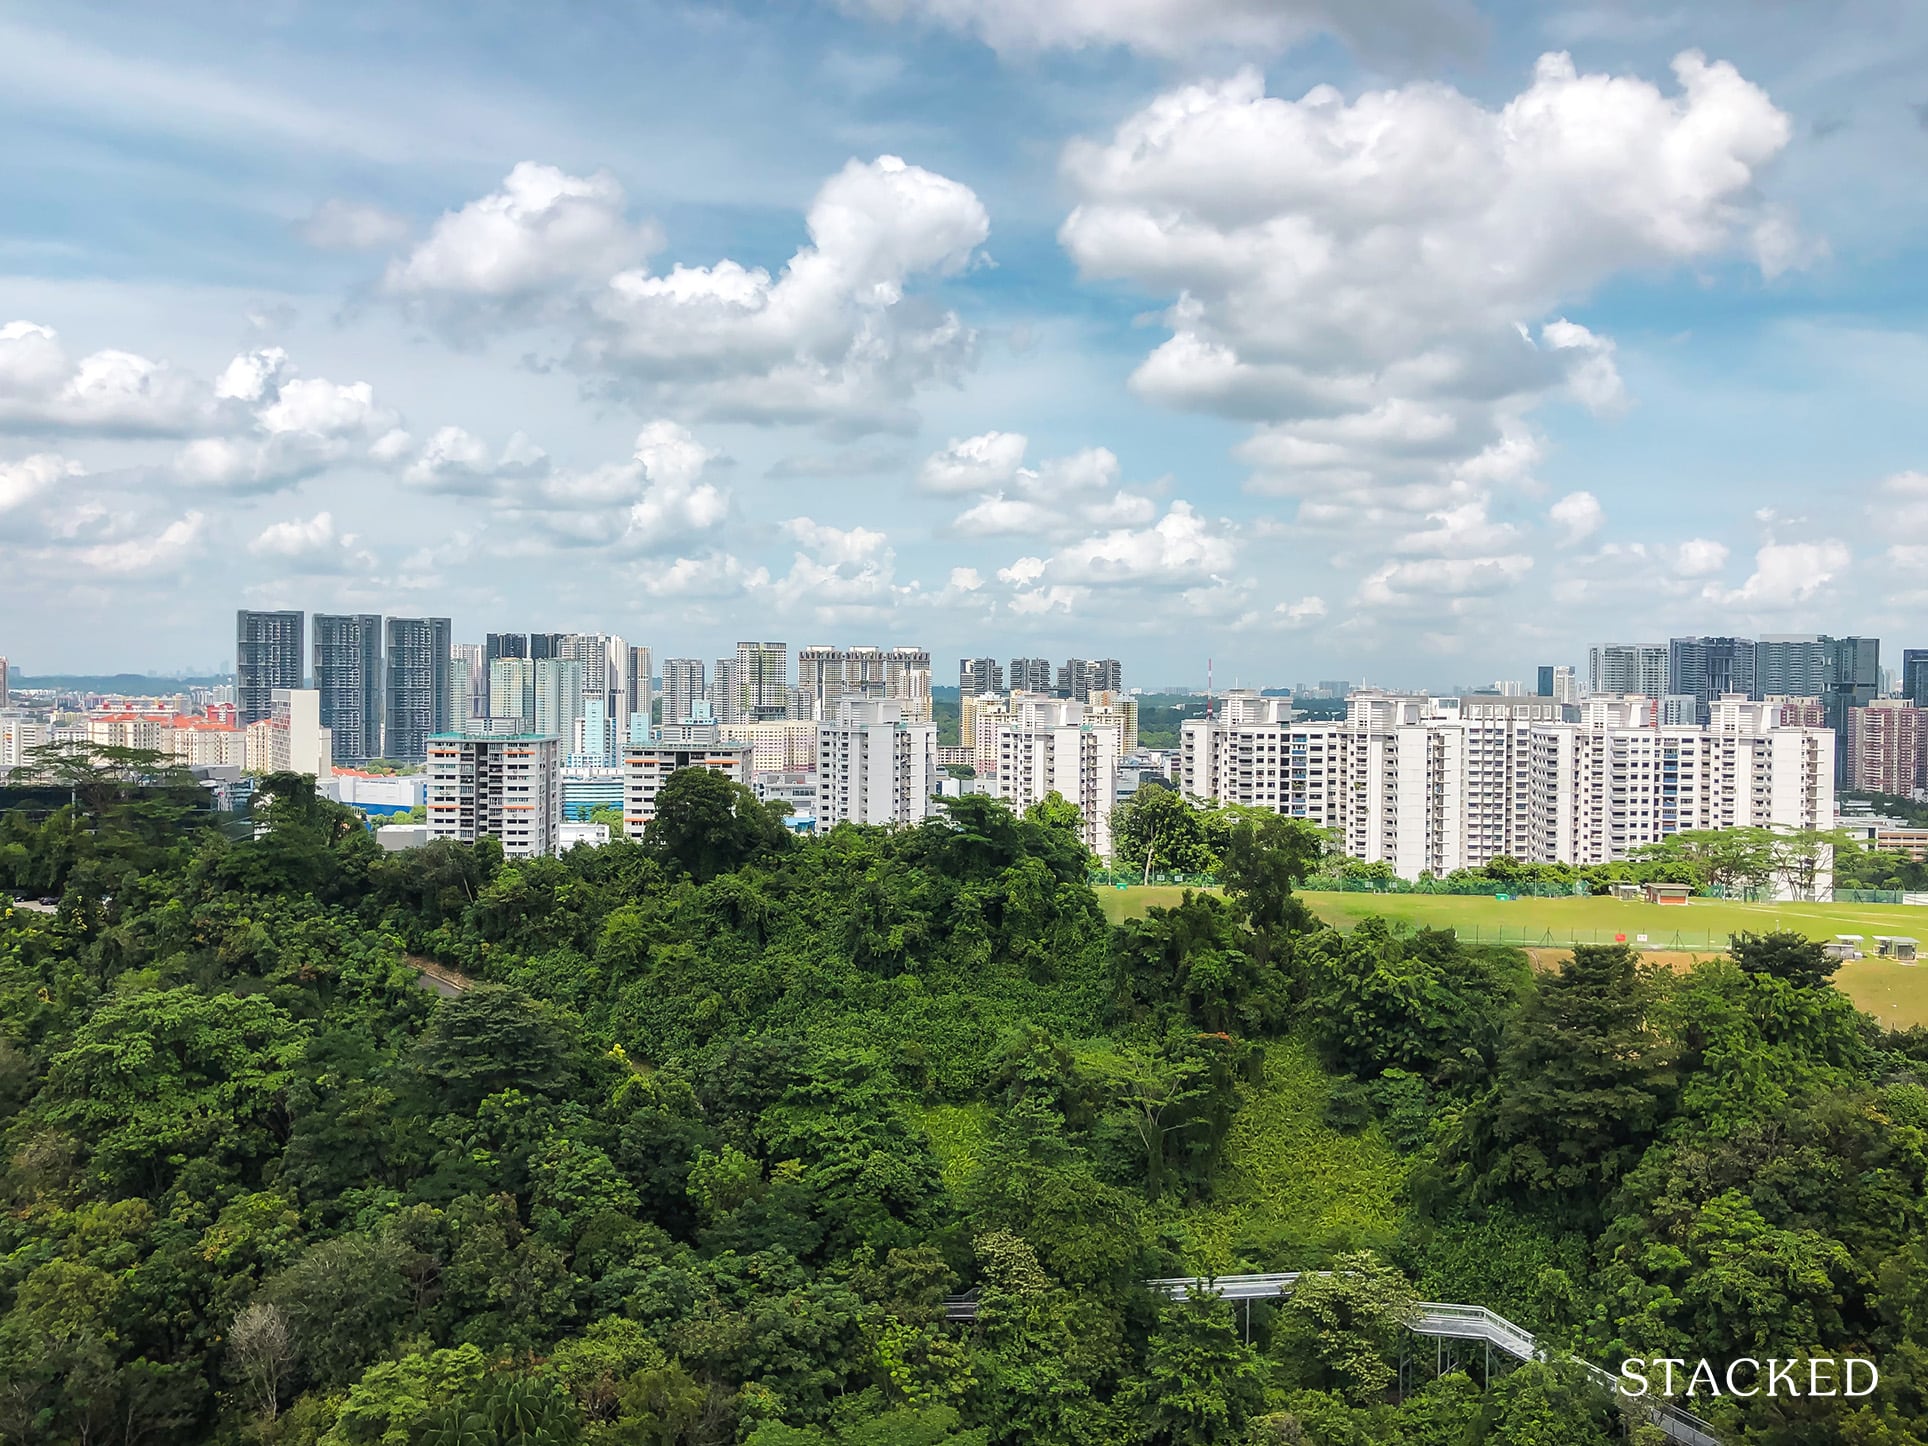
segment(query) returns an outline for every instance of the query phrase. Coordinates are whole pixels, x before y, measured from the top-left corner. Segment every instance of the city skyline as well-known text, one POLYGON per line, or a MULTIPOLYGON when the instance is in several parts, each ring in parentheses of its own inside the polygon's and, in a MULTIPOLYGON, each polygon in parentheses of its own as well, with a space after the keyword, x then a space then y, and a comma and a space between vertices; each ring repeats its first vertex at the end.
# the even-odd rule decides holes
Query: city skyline
POLYGON ((30 617, 65 670, 208 667, 236 587, 251 607, 475 619, 548 616, 627 637, 673 615, 679 653, 714 660, 743 633, 912 636, 938 656, 1100 653, 1176 683, 1213 657, 1226 677, 1504 675, 1551 656, 1579 664, 1608 616, 1631 635, 1786 632, 1823 613, 1836 633, 1898 637, 1918 604, 1928 547, 1928 463, 1912 420, 1924 362, 1917 286, 1928 200, 1906 179, 1928 155, 1904 61, 1928 48, 1928 14, 1883 14, 1880 30, 1790 14, 1763 28, 1744 5, 1467 8, 1421 0, 1431 26, 1332 22, 1319 7, 1109 6, 877 3, 686 7, 644 2, 614 15, 508 16, 462 35, 361 4, 237 20, 205 3, 117 18, 29 3, 8 23, 5 180, 16 203, 0 300, 0 612, 30 617), (1604 158, 1583 144, 1591 125, 1617 138, 1604 158))

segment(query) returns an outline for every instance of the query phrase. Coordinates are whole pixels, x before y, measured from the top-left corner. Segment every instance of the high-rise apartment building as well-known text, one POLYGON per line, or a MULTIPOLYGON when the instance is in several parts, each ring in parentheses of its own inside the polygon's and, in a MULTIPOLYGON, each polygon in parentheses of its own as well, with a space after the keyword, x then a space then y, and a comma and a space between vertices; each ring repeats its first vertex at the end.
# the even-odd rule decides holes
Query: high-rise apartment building
POLYGON ((1066 661, 1057 671, 1056 690, 1066 697, 1082 700, 1094 691, 1122 692, 1122 667, 1117 659, 1079 659, 1073 658, 1066 661))
POLYGON ((322 725, 330 730, 335 761, 352 767, 381 756, 384 680, 382 618, 377 615, 338 615, 318 613, 313 616, 312 647, 312 679, 319 694, 322 725))
POLYGON ((1550 699, 1439 699, 1359 692, 1342 723, 1291 722, 1288 718, 1187 720, 1181 727, 1180 787, 1192 796, 1277 810, 1333 831, 1354 858, 1387 861, 1402 878, 1480 866, 1502 856, 1533 862, 1599 863, 1628 859, 1635 850, 1684 830, 1741 827, 1826 828, 1833 822, 1832 736, 1826 730, 1781 725, 1779 705, 1732 698, 1714 700, 1711 725, 1655 725, 1651 706, 1602 698, 1574 711, 1550 699))
POLYGON ((527 657, 532 661, 560 657, 563 640, 566 635, 561 633, 532 633, 527 634, 528 646, 527 657))
POLYGON ((1879 639, 1869 637, 1823 638, 1827 652, 1825 685, 1821 694, 1829 727, 1836 730, 1836 780, 1840 787, 1851 772, 1851 735, 1849 715, 1852 709, 1868 707, 1880 693, 1879 639))
POLYGON ((1695 700, 1698 722, 1706 723, 1711 700, 1730 693, 1753 699, 1759 695, 1756 674, 1756 643, 1752 639, 1732 637, 1682 637, 1669 640, 1668 693, 1675 695, 1691 695, 1695 700))
POLYGON ((1910 798, 1928 782, 1928 712, 1905 699, 1876 699, 1866 706, 1848 709, 1849 771, 1840 787, 1910 798))
POLYGON ((779 642, 740 642, 736 646, 732 686, 737 698, 739 717, 723 721, 757 722, 781 720, 787 717, 789 707, 788 644, 779 642))
POLYGON ((742 692, 738 679, 738 666, 735 657, 719 658, 714 665, 709 693, 712 715, 715 721, 726 723, 737 723, 747 721, 742 692))
POLYGON ((1093 725, 1114 727, 1119 734, 1121 755, 1135 750, 1139 745, 1138 720, 1139 706, 1137 700, 1117 691, 1109 690, 1095 690, 1088 694, 1082 720, 1093 725))
POLYGON ((1055 680, 1048 658, 1012 658, 1007 675, 1008 686, 1012 692, 1032 692, 1047 693, 1053 690, 1055 680))
POLYGON ((933 679, 931 657, 927 649, 912 647, 896 647, 888 650, 885 656, 884 698, 904 703, 904 716, 907 722, 928 722, 931 718, 931 689, 933 679))
MULTIPOLYGON (((573 746, 583 714, 585 695, 584 668, 575 658, 549 657, 533 661, 533 733, 563 739, 565 748, 573 746)), ((602 708, 606 708, 607 691, 599 690, 591 694, 602 708)))
POLYGON ((4 709, 10 706, 10 694, 9 667, 8 660, 4 657, 0 657, 0 709, 4 709))
POLYGON ((1900 695, 1918 707, 1928 707, 1928 649, 1903 649, 1899 683, 1900 695))
POLYGON ((800 704, 808 710, 799 714, 802 719, 835 721, 842 701, 882 698, 885 688, 885 655, 881 648, 868 646, 848 647, 813 645, 798 650, 797 689, 800 704))
POLYGON ((512 724, 516 733, 525 734, 534 732, 536 664, 534 660, 506 655, 489 662, 489 694, 486 717, 493 722, 512 724))
MULTIPOLYGON (((484 836, 498 838, 506 857, 549 857, 558 851, 562 818, 561 743, 553 736, 523 734, 496 736, 444 733, 428 740, 426 812, 430 839, 471 843, 484 836)), ((494 667, 506 662, 531 662, 526 659, 497 659, 494 667)))
POLYGON ((1829 673, 1830 642, 1818 634, 1766 634, 1757 639, 1755 650, 1755 692, 1757 696, 1820 697, 1824 695, 1829 673))
POLYGON ((753 745, 724 742, 716 725, 664 725, 662 737, 649 743, 630 743, 622 751, 624 831, 631 838, 641 838, 655 816, 657 795, 673 773, 684 768, 707 768, 748 787, 753 773, 753 745))
POLYGON ((1111 728, 1085 726, 1080 723, 1043 727, 1012 723, 997 730, 998 761, 992 792, 1020 811, 1041 802, 1054 791, 1079 810, 1085 845, 1102 858, 1111 856, 1111 812, 1116 797, 1118 764, 1118 734, 1111 728))
POLYGON ((708 698, 704 663, 698 658, 669 658, 663 664, 663 698, 662 721, 665 726, 686 722, 694 716, 694 705, 708 698))
POLYGON ((991 657, 963 658, 960 663, 960 696, 964 697, 1003 692, 1005 675, 1002 663, 991 657))
POLYGON ((629 646, 625 652, 624 708, 614 719, 615 730, 622 740, 647 741, 653 714, 653 651, 647 646, 629 646))
POLYGON ((902 702, 887 700, 844 700, 835 719, 816 725, 816 822, 821 831, 843 822, 872 825, 908 825, 920 822, 932 812, 930 802, 940 776, 936 760, 936 725, 907 719, 902 702))
POLYGON ((304 614, 300 611, 237 611, 235 698, 241 727, 272 717, 274 691, 300 689, 304 680, 304 614))
POLYGON ((553 658, 580 663, 582 676, 582 693, 585 699, 600 698, 606 719, 626 721, 631 710, 631 663, 629 646, 622 637, 597 633, 567 633, 555 635, 553 658))
MULTIPOLYGON (((383 755, 403 763, 420 763, 428 761, 428 740, 439 733, 454 733, 468 724, 470 702, 466 685, 457 701, 455 650, 459 645, 474 651, 474 661, 480 664, 480 649, 472 644, 454 644, 455 628, 445 617, 391 617, 388 621, 388 694, 383 755), (457 715, 457 702, 461 702, 461 715, 457 715)), ((460 664, 465 685, 470 682, 470 658, 460 664)))
POLYGON ((246 726, 244 733, 244 755, 248 771, 256 773, 285 772, 312 775, 319 783, 328 781, 333 771, 331 732, 322 724, 319 689, 276 689, 271 696, 269 716, 246 726))
POLYGON ((486 716, 487 700, 487 662, 484 644, 454 643, 450 647, 448 716, 450 720, 449 731, 464 731, 469 720, 486 716))
POLYGON ((834 722, 842 701, 893 699, 904 703, 908 721, 926 721, 930 716, 930 655, 926 649, 898 647, 887 650, 872 646, 839 647, 816 645, 798 651, 798 678, 791 706, 791 717, 834 722))
POLYGON ((754 723, 721 724, 717 725, 724 742, 750 745, 753 751, 752 774, 803 771, 814 768, 817 754, 817 723, 800 719, 786 719, 754 723))
POLYGON ((1669 693, 1668 680, 1669 648, 1665 645, 1615 645, 1590 648, 1587 690, 1592 695, 1637 695, 1657 699, 1669 693))
POLYGON ((529 635, 525 633, 488 633, 485 639, 485 663, 491 663, 500 658, 529 658, 529 635))

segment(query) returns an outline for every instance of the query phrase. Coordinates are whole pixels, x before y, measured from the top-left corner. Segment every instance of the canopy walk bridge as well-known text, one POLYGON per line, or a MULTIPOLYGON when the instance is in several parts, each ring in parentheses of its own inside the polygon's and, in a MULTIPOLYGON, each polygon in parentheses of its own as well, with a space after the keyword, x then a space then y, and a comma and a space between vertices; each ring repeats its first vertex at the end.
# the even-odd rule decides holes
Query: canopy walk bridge
MULTIPOLYGON (((1414 1335, 1436 1340, 1436 1367, 1442 1375, 1448 1367, 1447 1343, 1471 1343, 1484 1349, 1490 1376, 1492 1351, 1516 1362, 1556 1360, 1553 1352, 1539 1346, 1532 1334, 1483 1306, 1421 1301, 1406 1324, 1414 1335)), ((1177 1277, 1148 1280, 1146 1286, 1174 1300, 1184 1300, 1197 1293, 1245 1306, 1246 1334, 1250 1336, 1250 1302, 1289 1297, 1304 1274, 1327 1275, 1331 1272, 1289 1272, 1208 1277, 1177 1277)), ((1588 1362, 1575 1362, 1601 1389, 1613 1395, 1624 1416, 1645 1420, 1681 1446, 1722 1446, 1709 1423, 1666 1401, 1620 1394, 1616 1376, 1588 1362)), ((946 1319, 961 1321, 976 1319, 979 1302, 973 1294, 945 1300, 946 1319)))

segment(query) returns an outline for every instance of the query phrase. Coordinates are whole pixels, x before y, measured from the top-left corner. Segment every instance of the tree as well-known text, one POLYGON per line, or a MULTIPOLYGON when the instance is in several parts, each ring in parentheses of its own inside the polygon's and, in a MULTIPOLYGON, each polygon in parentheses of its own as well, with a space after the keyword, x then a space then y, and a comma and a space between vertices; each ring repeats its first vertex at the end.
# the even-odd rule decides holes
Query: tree
POLYGON ((1772 833, 1771 850, 1773 871, 1788 884, 1796 900, 1814 899, 1817 878, 1823 870, 1829 868, 1837 855, 1855 847, 1852 835, 1843 829, 1792 828, 1784 830, 1778 828, 1772 833))
POLYGON ((278 1415, 280 1398, 293 1372, 296 1356, 285 1312, 272 1301, 256 1301, 245 1308, 228 1329, 228 1348, 245 1396, 258 1417, 271 1424, 278 1415))
POLYGON ((1115 856, 1122 867, 1142 868, 1147 875, 1153 868, 1192 874, 1210 873, 1217 867, 1218 857, 1210 842, 1205 814, 1175 791, 1162 788, 1140 789, 1113 811, 1111 824, 1115 856))
POLYGON ((1513 1191, 1562 1199, 1590 1215, 1657 1133, 1676 1085, 1671 1050, 1648 1023, 1653 987, 1641 977, 1636 953, 1626 945, 1578 945, 1557 974, 1540 978, 1531 997, 1505 1031, 1497 1080, 1488 1095, 1468 1114, 1467 1137, 1482 1172, 1481 1193, 1513 1191))
POLYGON ((1396 1376, 1389 1358, 1396 1356, 1400 1341, 1419 1303, 1405 1277, 1367 1252, 1338 1255, 1329 1274, 1304 1274, 1281 1311, 1281 1325, 1287 1339, 1295 1342, 1319 1363, 1320 1384, 1361 1405, 1382 1397, 1396 1376))
POLYGON ((1175 907, 1152 907, 1144 919, 1128 921, 1114 930, 1112 943, 1116 983, 1114 1011, 1125 1019, 1178 1018, 1210 1032, 1261 1032, 1282 1018, 1288 1003, 1284 976, 1253 958, 1232 908, 1219 896, 1187 890, 1175 907))
POLYGON ((484 983, 439 1003, 416 1049, 420 1069, 433 1088, 458 1109, 470 1111, 487 1096, 512 1088, 539 1095, 559 1089, 567 1073, 564 1040, 543 1010, 518 988, 484 983))
POLYGON ((1136 1388, 1141 1414, 1153 1441, 1163 1446, 1216 1446, 1237 1442, 1262 1399, 1262 1376, 1256 1352, 1241 1339, 1230 1309, 1215 1296, 1200 1291, 1160 1310, 1158 1325, 1146 1347, 1143 1377, 1136 1388))
POLYGON ((1302 930, 1313 925, 1311 913, 1293 895, 1293 890, 1310 875, 1326 851, 1327 839, 1323 831, 1304 821, 1257 810, 1239 810, 1221 848, 1217 875, 1226 892, 1242 910, 1256 933, 1273 940, 1285 930, 1302 930))
POLYGON ((266 1282, 265 1298, 285 1322, 297 1354, 309 1378, 323 1385, 342 1385, 353 1379, 360 1366, 384 1353, 410 1309, 407 1247, 390 1237, 350 1234, 313 1244, 286 1269, 266 1282))
POLYGON ((1687 865, 1704 885, 1725 891, 1754 889, 1764 886, 1775 874, 1777 863, 1775 834, 1764 828, 1737 828, 1681 831, 1658 843, 1636 850, 1636 860, 1687 865))
POLYGON ((672 772, 657 796, 655 817, 646 830, 645 842, 658 856, 703 883, 785 849, 792 840, 779 815, 758 800, 748 788, 709 768, 691 767, 672 772))
POLYGON ((192 1160, 203 1168, 246 1169, 278 1150, 288 1131, 285 1098, 305 1048, 306 1031, 270 1000, 258 995, 245 998, 181 988, 128 994, 105 1003, 52 1062, 48 1075, 49 1116, 93 1143, 93 1163, 103 1177, 134 1193, 158 1193, 192 1160))
POLYGON ((1730 955, 1743 971, 1782 979, 1798 988, 1809 989, 1826 985, 1840 966, 1840 960, 1829 956, 1822 943, 1794 931, 1771 931, 1763 934, 1737 933, 1730 941, 1730 955))

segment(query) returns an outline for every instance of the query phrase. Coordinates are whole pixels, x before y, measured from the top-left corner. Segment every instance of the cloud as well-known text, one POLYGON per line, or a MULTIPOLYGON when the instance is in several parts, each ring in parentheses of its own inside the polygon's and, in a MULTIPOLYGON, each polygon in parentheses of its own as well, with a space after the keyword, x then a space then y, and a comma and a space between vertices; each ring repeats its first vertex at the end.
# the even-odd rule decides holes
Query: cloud
POLYGON ((107 575, 121 577, 161 572, 186 561, 199 550, 205 531, 206 517, 198 511, 192 511, 170 523, 155 536, 80 547, 71 556, 74 564, 107 575))
POLYGON ((223 370, 212 388, 218 407, 203 420, 226 427, 226 432, 191 439, 175 456, 171 470, 175 478, 189 486, 241 494, 270 492, 289 487, 330 467, 349 460, 364 459, 385 465, 392 459, 382 450, 384 440, 397 431, 398 414, 378 403, 371 384, 298 378, 286 353, 275 347, 238 355, 223 370))
POLYGON ((514 301, 556 290, 595 284, 645 255, 661 241, 654 228, 631 223, 626 216, 624 188, 606 171, 579 178, 552 166, 526 161, 516 164, 498 190, 440 217, 417 248, 390 266, 383 282, 389 292, 404 297, 514 301))
POLYGON ((1010 536, 1072 538, 1099 529, 1144 526, 1158 515, 1151 497, 1118 489, 1119 460, 1108 448, 1096 447, 1040 462, 1035 469, 1022 465, 1029 441, 1020 433, 991 432, 950 443, 926 459, 918 473, 919 489, 939 495, 976 491, 982 495, 952 521, 951 531, 962 537, 1010 536))
POLYGON ((989 432, 964 439, 952 439, 944 450, 930 455, 918 470, 918 487, 939 496, 991 491, 1010 482, 1022 465, 1028 446, 1028 438, 1020 433, 989 432))
POLYGON ((196 385, 167 366, 131 352, 110 349, 94 352, 76 361, 69 357, 53 328, 18 319, 0 326, 0 428, 14 431, 129 436, 176 436, 192 429, 206 399, 196 385))
POLYGON ((1703 594, 1708 600, 1731 606, 1755 606, 1771 610, 1808 601, 1827 588, 1849 565, 1853 557, 1847 545, 1836 538, 1812 542, 1765 544, 1756 551, 1754 571, 1739 588, 1729 590, 1710 583, 1703 594))
POLYGON ((955 374, 970 358, 974 337, 955 314, 912 303, 910 284, 962 271, 989 235, 988 216, 975 194, 966 186, 888 155, 869 163, 852 161, 821 187, 805 218, 811 242, 797 251, 777 276, 727 259, 707 267, 676 266, 665 275, 634 267, 615 275, 594 301, 595 324, 579 349, 578 363, 671 398, 696 415, 765 422, 824 422, 851 431, 906 427, 905 401, 919 384, 955 374))
POLYGON ((652 598, 688 601, 733 599, 769 585, 768 569, 746 564, 732 554, 713 552, 704 555, 678 557, 665 564, 650 563, 638 573, 637 580, 643 592, 652 598))
POLYGON ((844 9, 869 12, 887 20, 917 19, 972 34, 1000 52, 1023 54, 1047 50, 1122 47, 1161 58, 1187 58, 1206 51, 1277 52, 1311 35, 1324 32, 1375 54, 1460 52, 1468 48, 1479 30, 1469 8, 1437 0, 841 0, 844 9))
POLYGON ((1282 492, 1354 487, 1465 464, 1503 441, 1538 400, 1560 388, 1599 408, 1621 399, 1609 341, 1555 313, 1615 275, 1741 252, 1760 209, 1756 181, 1790 136, 1788 118, 1730 66, 1687 52, 1675 60, 1675 95, 1637 78, 1579 73, 1566 55, 1543 56, 1529 88, 1496 110, 1436 82, 1366 93, 1350 101, 1328 85, 1291 100, 1268 96, 1257 70, 1164 93, 1122 124, 1108 141, 1074 141, 1063 166, 1079 199, 1059 235, 1083 274, 1176 297, 1164 316, 1172 335, 1140 365, 1131 383, 1147 399, 1263 423, 1252 459, 1282 492))
POLYGON ((537 555, 552 545, 646 553, 667 552, 716 533, 730 517, 730 493, 704 478, 705 469, 721 456, 677 423, 657 419, 640 430, 629 459, 586 469, 555 469, 544 452, 518 432, 499 455, 463 428, 445 427, 431 437, 403 474, 408 485, 430 491, 492 500, 509 553, 537 555))
POLYGON ((308 519, 295 519, 269 525, 249 543, 249 552, 256 556, 270 559, 285 570, 304 573, 320 573, 370 569, 376 564, 373 555, 357 546, 358 538, 352 533, 337 533, 332 513, 323 511, 308 519))
POLYGON ((36 500, 53 489, 59 482, 84 475, 80 464, 55 454, 42 453, 30 455, 18 461, 0 461, 0 514, 5 514, 36 500))
POLYGON ((1163 585, 1197 581, 1230 571, 1236 564, 1238 548, 1229 525, 1213 522, 1182 501, 1175 501, 1158 523, 1143 529, 1119 528, 1067 546, 1054 556, 1049 572, 1054 580, 1095 585, 1132 584, 1163 585))
POLYGON ((1717 574, 1726 566, 1729 554, 1727 546, 1715 540, 1697 538, 1684 541, 1673 549, 1675 574, 1684 578, 1695 578, 1717 574))
POLYGON ((1368 576, 1359 586, 1357 601, 1366 608, 1420 614, 1443 610, 1450 612, 1464 611, 1470 600, 1505 591, 1523 579, 1534 565, 1531 557, 1520 553, 1502 556, 1466 558, 1439 558, 1386 564, 1368 576))
POLYGON ((1574 546, 1591 536, 1605 523, 1605 511, 1596 497, 1589 491, 1576 491, 1561 498, 1548 509, 1547 517, 1559 533, 1560 546, 1574 546))
MULTIPOLYGON (((401 473, 406 485, 429 493, 477 497, 494 495, 511 483, 539 478, 549 471, 547 455, 521 432, 514 433, 499 453, 493 453, 486 443, 458 426, 444 426, 431 435, 401 473)), ((370 451, 377 459, 396 460, 405 453, 410 440, 403 434, 389 433, 377 441, 370 451)))
POLYGON ((1429 514, 1432 526, 1406 534, 1395 541, 1393 550, 1402 553, 1459 557, 1487 557, 1516 544, 1521 530, 1511 523, 1497 522, 1488 517, 1485 502, 1473 500, 1429 514))
POLYGON ((310 246, 330 250, 361 250, 382 249, 401 244, 410 236, 412 228, 407 219, 370 204, 330 198, 322 202, 299 228, 299 234, 310 246))

